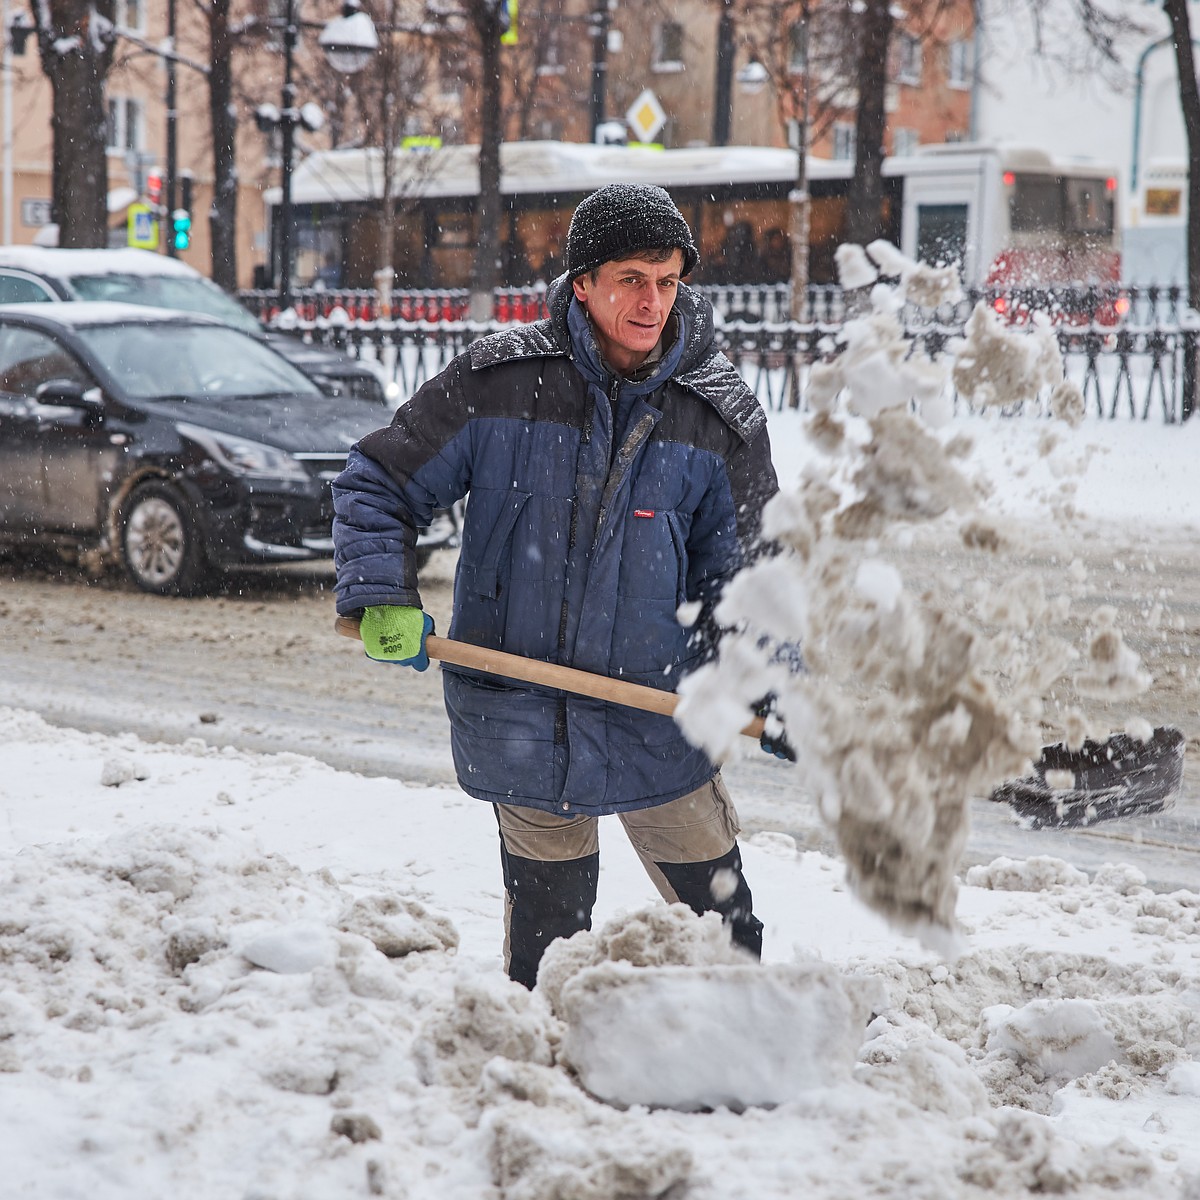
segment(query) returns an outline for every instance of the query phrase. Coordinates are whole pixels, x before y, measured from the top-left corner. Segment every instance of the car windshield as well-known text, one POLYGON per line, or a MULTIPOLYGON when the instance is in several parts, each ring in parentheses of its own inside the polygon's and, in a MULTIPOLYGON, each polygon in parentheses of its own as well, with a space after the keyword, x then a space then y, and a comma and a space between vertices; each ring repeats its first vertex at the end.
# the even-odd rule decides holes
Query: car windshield
POLYGON ((78 328, 78 334, 130 398, 149 399, 160 397, 201 397, 234 399, 278 395, 323 396, 314 383, 281 356, 252 337, 223 326, 149 322, 145 324, 118 324, 78 328))
POLYGON ((129 273, 80 274, 70 277, 70 285, 80 300, 112 301, 201 313, 215 318, 246 332, 259 333, 262 328, 255 317, 212 282, 202 278, 134 272, 129 273))

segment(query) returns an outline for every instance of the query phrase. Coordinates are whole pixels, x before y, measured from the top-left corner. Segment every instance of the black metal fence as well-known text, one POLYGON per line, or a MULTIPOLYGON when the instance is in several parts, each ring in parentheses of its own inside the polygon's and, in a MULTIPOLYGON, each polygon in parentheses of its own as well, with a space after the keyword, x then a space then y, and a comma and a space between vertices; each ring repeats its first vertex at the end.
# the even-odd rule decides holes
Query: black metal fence
MULTIPOLYGON (((933 311, 910 306, 900 314, 910 345, 935 355, 962 332, 977 303, 986 303, 1013 327, 1033 329, 1035 322, 1049 322, 1058 340, 1068 375, 1081 389, 1089 416, 1108 419, 1156 417, 1173 424, 1188 419, 1195 407, 1197 341, 1200 318, 1186 307, 1178 288, 1078 289, 1046 293, 1034 291, 975 292, 933 311)), ((704 288, 718 314, 717 341, 767 408, 807 407, 807 381, 811 364, 836 353, 842 329, 869 301, 863 296, 828 287, 810 289, 809 319, 802 323, 788 321, 786 285, 704 288)), ((460 317, 416 320, 351 317, 349 308, 332 308, 327 315, 303 316, 292 325, 313 341, 341 347, 360 358, 376 361, 405 399, 481 335, 510 326, 511 322, 470 323, 460 317)), ((530 289, 533 298, 519 308, 508 297, 507 311, 537 316, 545 295, 540 289, 530 289)), ((1046 396, 1028 405, 1035 412, 1047 411, 1046 396)))

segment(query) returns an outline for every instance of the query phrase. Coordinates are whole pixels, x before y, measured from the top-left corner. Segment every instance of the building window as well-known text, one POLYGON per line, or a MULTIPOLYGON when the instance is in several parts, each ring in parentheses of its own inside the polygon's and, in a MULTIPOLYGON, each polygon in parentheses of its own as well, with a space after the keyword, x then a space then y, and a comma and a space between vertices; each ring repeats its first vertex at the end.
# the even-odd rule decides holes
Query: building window
POLYGON ((461 103, 466 89, 461 67, 461 49, 444 42, 438 42, 438 64, 437 73, 439 94, 442 100, 454 103, 461 103))
POLYGON ((136 32, 143 32, 145 28, 145 6, 143 0, 117 0, 114 13, 115 23, 118 28, 124 29, 136 32))
POLYGON ((798 21, 791 24, 788 28, 787 38, 788 52, 788 66, 790 72, 803 74, 807 69, 808 61, 808 28, 807 23, 798 21))
POLYGON ((897 44, 897 61, 896 78, 901 83, 913 86, 919 86, 922 78, 923 52, 921 40, 917 37, 907 33, 900 33, 897 44))
POLYGON ((255 0, 256 15, 265 27, 266 33, 262 48, 269 53, 283 53, 283 37, 287 14, 287 0, 255 0))
POLYGON ((854 160, 856 148, 856 130, 855 125, 847 122, 836 122, 833 127, 833 160, 854 160))
POLYGON ((899 157, 913 155, 920 143, 920 138, 917 130, 910 128, 896 128, 893 133, 893 155, 899 157))
POLYGON ((654 69, 659 70, 683 70, 683 26, 677 21, 663 21, 658 28, 655 48, 654 69))
POLYGON ((110 153, 123 154, 129 151, 137 151, 142 149, 144 136, 143 121, 143 106, 139 100, 125 97, 110 97, 108 101, 108 110, 106 126, 107 148, 110 153))
POLYGON ((948 85, 955 88, 965 89, 971 87, 973 72, 973 55, 974 45, 973 40, 958 39, 950 42, 947 48, 948 65, 947 70, 948 85))
POLYGON ((276 124, 264 135, 263 166, 267 169, 279 169, 282 165, 282 136, 280 127, 276 124))
POLYGON ((549 24, 545 30, 544 36, 539 47, 540 60, 537 67, 537 74, 542 75, 560 75, 565 73, 566 67, 560 35, 561 31, 559 26, 555 24, 549 24))

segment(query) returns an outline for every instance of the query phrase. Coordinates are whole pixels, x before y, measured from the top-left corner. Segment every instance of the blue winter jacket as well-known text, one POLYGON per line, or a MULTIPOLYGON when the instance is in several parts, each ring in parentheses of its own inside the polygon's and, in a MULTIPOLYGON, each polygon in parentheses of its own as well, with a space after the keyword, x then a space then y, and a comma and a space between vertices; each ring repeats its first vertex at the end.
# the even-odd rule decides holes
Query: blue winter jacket
MULTIPOLYGON (((762 505, 776 490, 764 412, 730 362, 713 347, 712 309, 699 295, 681 285, 675 307, 677 337, 649 378, 637 383, 609 374, 565 278, 550 287, 550 318, 483 338, 419 390, 386 427, 361 439, 334 485, 337 610, 350 615, 372 605, 420 605, 414 550, 417 529, 430 523, 432 512, 469 494, 454 591, 450 638, 668 690, 712 651, 712 608, 723 584, 756 550, 762 505), (701 603, 701 620, 685 628, 676 615, 685 600, 701 603), (614 419, 624 434, 614 446, 614 419)), ((711 779, 717 769, 703 752, 689 744, 672 718, 443 665, 444 687, 459 785, 474 797, 566 814, 599 815, 661 804, 686 794, 711 779)))

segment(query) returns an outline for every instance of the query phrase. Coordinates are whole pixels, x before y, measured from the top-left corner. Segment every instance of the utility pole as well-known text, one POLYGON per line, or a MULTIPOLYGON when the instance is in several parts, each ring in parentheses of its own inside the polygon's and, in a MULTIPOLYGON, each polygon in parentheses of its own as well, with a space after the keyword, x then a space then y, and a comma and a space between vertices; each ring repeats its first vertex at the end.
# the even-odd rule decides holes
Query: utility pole
POLYGON ((608 0, 596 0, 597 6, 591 17, 591 31, 594 39, 591 87, 591 140, 596 142, 600 125, 605 121, 606 105, 607 49, 611 19, 608 0))
POLYGON ((2 12, 3 60, 2 64, 3 80, 3 179, 2 183, 3 229, 3 244, 11 244, 13 236, 13 209, 14 199, 13 176, 13 129, 12 110, 13 102, 12 79, 13 68, 10 23, 11 17, 9 0, 2 0, 2 12))
POLYGON ((168 19, 167 32, 170 54, 165 63, 167 76, 166 99, 166 160, 165 205, 166 221, 160 221, 168 256, 177 257, 177 251, 171 223, 176 206, 178 166, 177 155, 177 110, 175 49, 177 33, 177 0, 168 0, 168 19))
POLYGON ((714 146, 728 146, 731 130, 732 85, 734 54, 734 23, 731 9, 733 0, 723 0, 718 23, 716 46, 716 74, 712 141, 714 146))
POLYGON ((279 296, 281 309, 287 310, 291 303, 291 286, 292 210, 292 181, 295 126, 297 122, 295 102, 296 90, 293 78, 293 60, 298 38, 295 0, 287 0, 284 29, 284 79, 282 89, 282 107, 279 125, 281 141, 281 194, 279 238, 280 252, 279 296))

